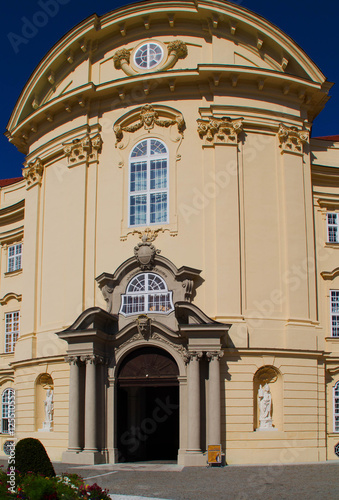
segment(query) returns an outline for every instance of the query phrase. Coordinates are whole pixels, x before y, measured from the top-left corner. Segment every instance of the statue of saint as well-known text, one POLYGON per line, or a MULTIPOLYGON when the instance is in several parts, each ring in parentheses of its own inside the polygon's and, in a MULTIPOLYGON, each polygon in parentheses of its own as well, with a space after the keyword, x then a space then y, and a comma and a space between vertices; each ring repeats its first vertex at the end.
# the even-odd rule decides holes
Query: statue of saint
POLYGON ((269 385, 266 383, 263 388, 260 384, 258 392, 259 414, 260 428, 272 428, 271 408, 272 402, 272 398, 269 385))
POLYGON ((53 399, 53 390, 49 389, 48 388, 46 395, 46 400, 44 401, 45 419, 45 423, 47 426, 51 424, 53 420, 53 412, 54 408, 53 399))

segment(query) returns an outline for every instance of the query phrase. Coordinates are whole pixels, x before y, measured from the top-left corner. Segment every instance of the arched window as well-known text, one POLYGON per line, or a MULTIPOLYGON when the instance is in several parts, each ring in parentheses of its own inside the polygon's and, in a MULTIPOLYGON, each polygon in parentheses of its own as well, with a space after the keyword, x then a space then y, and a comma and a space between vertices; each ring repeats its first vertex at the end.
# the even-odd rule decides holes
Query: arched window
POLYGON ((334 417, 333 416, 334 423, 334 432, 339 432, 339 380, 334 387, 333 392, 333 399, 334 417))
POLYGON ((157 139, 148 138, 138 143, 133 149, 130 156, 129 185, 129 226, 136 226, 168 223, 168 151, 166 145, 157 139))
POLYGON ((168 290, 165 282, 159 275, 152 273, 141 273, 134 277, 127 286, 126 293, 122 297, 122 303, 120 312, 124 315, 140 314, 147 313, 161 313, 166 314, 170 312, 174 309, 172 299, 172 292, 168 290))
POLYGON ((14 434, 14 407, 15 409, 14 400, 14 390, 10 388, 3 390, 2 397, 2 410, 1 429, 1 433, 6 434, 14 434))

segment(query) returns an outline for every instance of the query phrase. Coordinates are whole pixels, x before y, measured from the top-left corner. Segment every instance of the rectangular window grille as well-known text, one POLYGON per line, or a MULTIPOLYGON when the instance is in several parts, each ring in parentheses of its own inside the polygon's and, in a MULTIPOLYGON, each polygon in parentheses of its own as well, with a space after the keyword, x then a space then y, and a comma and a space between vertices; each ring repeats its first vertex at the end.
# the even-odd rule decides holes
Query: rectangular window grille
POLYGON ((11 272, 22 269, 22 243, 14 245, 8 247, 8 259, 7 272, 11 272))
POLYGON ((334 390, 334 432, 339 432, 339 382, 338 382, 335 387, 334 390))
POLYGON ((19 322, 20 324, 19 310, 14 312, 8 313, 5 314, 5 352, 10 353, 14 352, 15 344, 18 338, 19 332, 19 322))
POLYGON ((339 214, 337 213, 328 213, 327 216, 327 222, 328 242, 331 243, 339 243, 339 214))

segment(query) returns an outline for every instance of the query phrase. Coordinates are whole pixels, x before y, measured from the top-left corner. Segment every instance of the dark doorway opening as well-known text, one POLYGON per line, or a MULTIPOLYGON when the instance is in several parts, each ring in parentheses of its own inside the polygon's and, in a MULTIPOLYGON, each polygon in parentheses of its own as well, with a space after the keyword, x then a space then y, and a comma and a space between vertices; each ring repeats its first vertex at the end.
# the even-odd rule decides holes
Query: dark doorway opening
POLYGON ((125 462, 164 460, 176 460, 179 446, 179 399, 178 368, 172 357, 165 351, 155 348, 142 348, 126 357, 119 371, 118 378, 117 403, 117 431, 119 455, 119 462, 125 462))

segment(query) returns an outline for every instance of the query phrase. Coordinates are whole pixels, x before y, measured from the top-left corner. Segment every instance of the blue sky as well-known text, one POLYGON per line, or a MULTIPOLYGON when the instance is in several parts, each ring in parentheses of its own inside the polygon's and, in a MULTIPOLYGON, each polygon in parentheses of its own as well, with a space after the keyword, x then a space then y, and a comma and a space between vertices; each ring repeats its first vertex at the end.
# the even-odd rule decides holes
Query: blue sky
MULTIPOLYGON (((95 12, 100 15, 133 2, 106 0, 89 1, 71 0, 3 0, 0 4, 2 64, 5 69, 1 81, 1 92, 0 125, 4 133, 13 108, 27 80, 39 62, 53 45, 69 30, 84 19, 95 12), (14 51, 11 32, 21 37, 25 19, 32 21, 37 12, 42 10, 41 4, 58 1, 58 6, 53 17, 49 16, 47 23, 35 31, 27 43, 20 43, 14 51)), ((320 68, 329 81, 337 82, 330 92, 331 99, 325 108, 315 121, 312 136, 318 136, 339 134, 339 29, 338 25, 339 11, 339 3, 334 0, 329 2, 294 0, 240 0, 236 3, 255 12, 275 24, 298 43, 320 68)), ((20 176, 24 157, 1 133, 0 138, 0 178, 20 176)))

